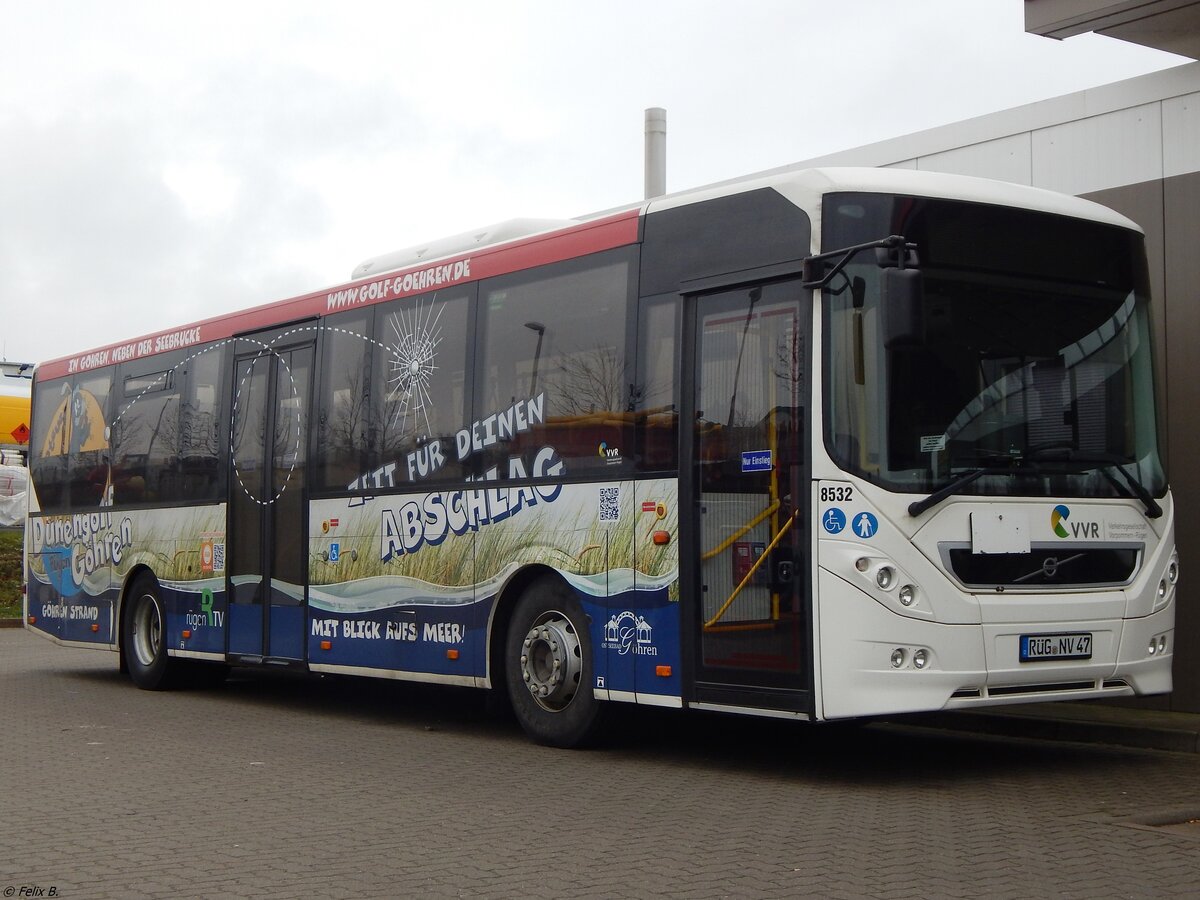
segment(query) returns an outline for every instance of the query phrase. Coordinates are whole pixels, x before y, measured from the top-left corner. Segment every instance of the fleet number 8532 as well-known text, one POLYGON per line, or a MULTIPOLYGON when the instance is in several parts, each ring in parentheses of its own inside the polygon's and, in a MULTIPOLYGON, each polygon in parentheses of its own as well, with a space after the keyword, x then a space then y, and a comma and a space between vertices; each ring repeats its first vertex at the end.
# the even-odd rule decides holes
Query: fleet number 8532
POLYGON ((849 485, 837 485, 833 486, 822 486, 820 489, 820 502, 838 502, 843 503, 852 501, 853 487, 849 485))

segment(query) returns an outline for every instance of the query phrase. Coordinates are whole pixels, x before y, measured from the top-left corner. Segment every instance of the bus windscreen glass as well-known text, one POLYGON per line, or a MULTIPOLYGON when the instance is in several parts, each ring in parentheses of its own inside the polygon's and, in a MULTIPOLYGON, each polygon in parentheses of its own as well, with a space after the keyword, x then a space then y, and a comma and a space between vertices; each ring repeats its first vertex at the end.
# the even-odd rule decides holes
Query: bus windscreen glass
POLYGON ((900 233, 915 246, 924 285, 920 339, 886 349, 880 330, 883 271, 874 255, 861 252, 825 292, 826 340, 826 443, 837 464, 847 470, 898 492, 932 492, 979 473, 961 487, 961 493, 1095 497, 1132 496, 1128 475, 1161 498, 1167 483, 1158 452, 1146 274, 1141 234, 1119 227, 1030 211, 928 199, 874 194, 839 194, 826 197, 824 243, 830 250, 900 233))

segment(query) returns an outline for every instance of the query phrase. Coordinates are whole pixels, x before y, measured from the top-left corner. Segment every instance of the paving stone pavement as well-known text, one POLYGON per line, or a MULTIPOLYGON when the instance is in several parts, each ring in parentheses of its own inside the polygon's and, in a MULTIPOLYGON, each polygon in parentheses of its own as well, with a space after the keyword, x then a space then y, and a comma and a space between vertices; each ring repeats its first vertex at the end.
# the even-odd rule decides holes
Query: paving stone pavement
POLYGON ((536 747, 508 720, 487 717, 479 693, 398 683, 239 672, 220 689, 157 693, 140 692, 117 672, 115 654, 57 647, 21 630, 2 630, 0 645, 0 895, 68 898, 561 897, 1081 898, 1195 896, 1200 878, 1200 816, 1200 755, 1033 741, 887 726, 827 729, 766 720, 629 710, 610 719, 607 741, 597 750, 569 752, 536 747))

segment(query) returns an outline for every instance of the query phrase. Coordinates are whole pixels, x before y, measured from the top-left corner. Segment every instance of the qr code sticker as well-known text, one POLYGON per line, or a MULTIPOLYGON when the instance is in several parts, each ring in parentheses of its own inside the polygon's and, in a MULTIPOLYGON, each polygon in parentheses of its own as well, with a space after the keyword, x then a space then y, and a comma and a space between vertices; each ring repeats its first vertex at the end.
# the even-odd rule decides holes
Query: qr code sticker
POLYGON ((213 548, 213 572, 225 572, 225 553, 226 545, 223 543, 214 543, 213 548))
POLYGON ((600 487, 599 492, 599 522, 604 523, 611 523, 619 521, 620 495, 620 489, 617 485, 609 487, 600 487))

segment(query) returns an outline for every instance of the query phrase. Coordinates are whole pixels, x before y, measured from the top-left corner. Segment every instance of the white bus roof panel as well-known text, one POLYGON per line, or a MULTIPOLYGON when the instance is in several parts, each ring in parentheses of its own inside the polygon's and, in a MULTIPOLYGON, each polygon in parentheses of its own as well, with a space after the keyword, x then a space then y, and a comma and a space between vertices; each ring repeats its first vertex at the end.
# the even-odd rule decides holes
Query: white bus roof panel
POLYGON ((649 213, 760 188, 773 188, 799 205, 816 207, 822 194, 834 192, 870 192, 893 193, 1003 205, 1107 223, 1141 232, 1141 228, 1125 216, 1094 202, 1038 188, 967 176, 904 169, 854 168, 829 167, 808 169, 774 174, 673 195, 651 201, 644 208, 649 213))

